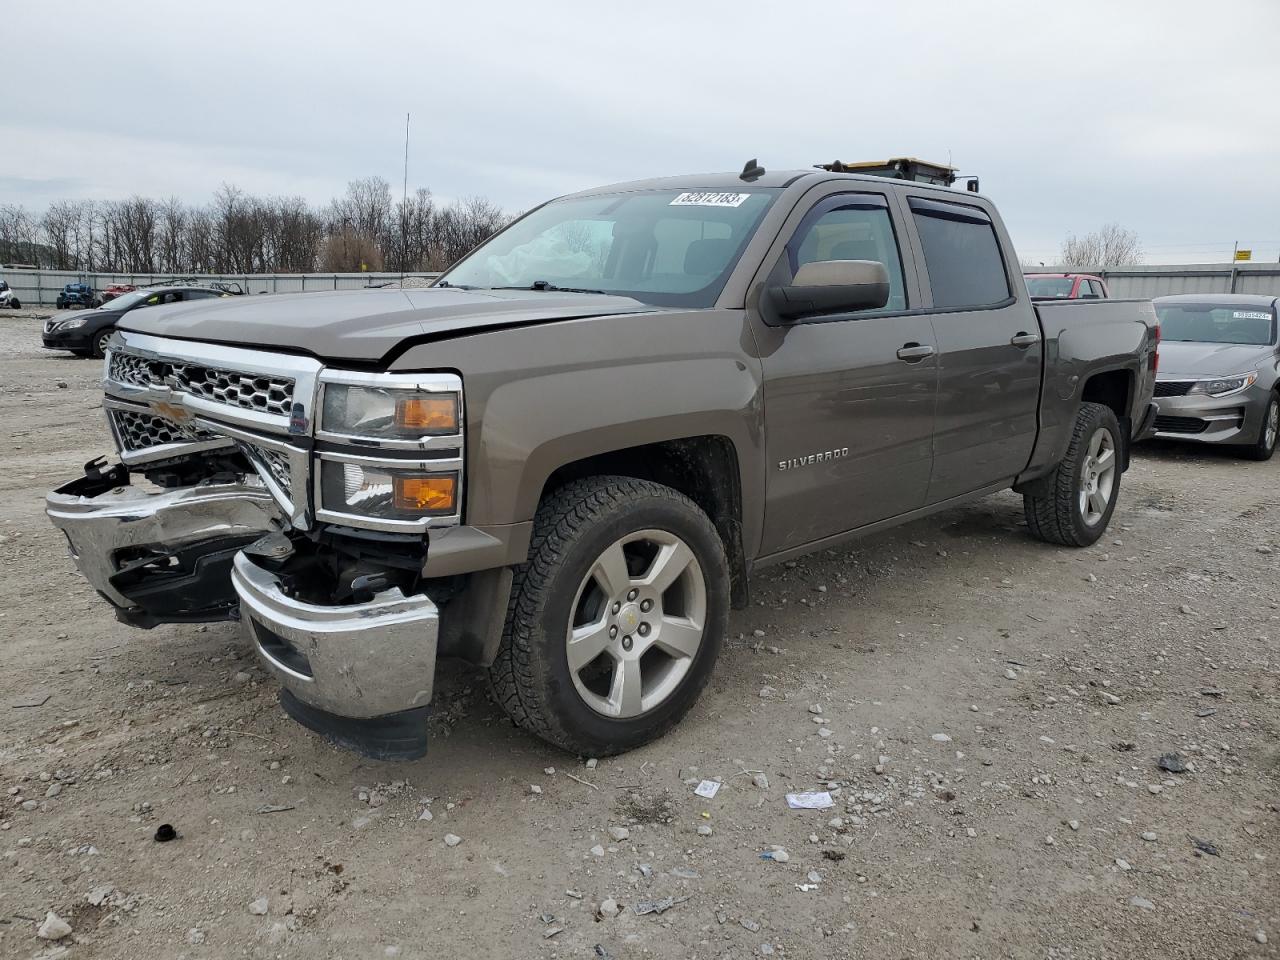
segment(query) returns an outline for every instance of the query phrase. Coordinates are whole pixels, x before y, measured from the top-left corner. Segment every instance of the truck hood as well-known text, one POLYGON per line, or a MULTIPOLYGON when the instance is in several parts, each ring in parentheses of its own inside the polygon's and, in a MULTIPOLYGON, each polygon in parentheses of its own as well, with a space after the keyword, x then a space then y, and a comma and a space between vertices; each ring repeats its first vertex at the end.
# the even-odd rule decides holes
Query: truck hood
POLYGON ((1160 379, 1187 379, 1195 377, 1214 377, 1248 372, 1263 365, 1276 348, 1269 346, 1175 341, 1163 340, 1159 347, 1159 360, 1160 379))
POLYGON ((408 341, 443 338, 496 327, 655 311, 654 307, 626 297, 527 290, 464 290, 453 288, 424 288, 401 290, 360 290, 225 298, 129 311, 119 324, 120 328, 160 336, 307 353, 321 359, 366 362, 384 360, 408 341))

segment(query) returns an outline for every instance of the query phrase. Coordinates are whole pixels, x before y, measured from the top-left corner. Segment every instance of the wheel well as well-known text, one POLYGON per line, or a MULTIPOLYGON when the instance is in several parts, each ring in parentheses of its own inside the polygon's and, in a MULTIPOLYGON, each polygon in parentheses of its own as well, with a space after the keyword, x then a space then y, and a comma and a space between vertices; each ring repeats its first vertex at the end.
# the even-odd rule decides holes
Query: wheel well
POLYGON ((677 439, 605 452, 563 465, 548 478, 542 490, 542 499, 568 482, 590 476, 613 475, 649 480, 668 486, 688 496, 710 517, 721 537, 729 560, 733 607, 741 609, 747 605, 747 576, 741 529, 742 513, 741 481, 736 451, 731 440, 722 436, 701 436, 677 439))
POLYGON ((1122 423, 1129 416, 1133 377, 1129 371, 1115 370, 1096 374, 1087 380, 1082 389, 1081 401, 1097 403, 1110 407, 1122 423))

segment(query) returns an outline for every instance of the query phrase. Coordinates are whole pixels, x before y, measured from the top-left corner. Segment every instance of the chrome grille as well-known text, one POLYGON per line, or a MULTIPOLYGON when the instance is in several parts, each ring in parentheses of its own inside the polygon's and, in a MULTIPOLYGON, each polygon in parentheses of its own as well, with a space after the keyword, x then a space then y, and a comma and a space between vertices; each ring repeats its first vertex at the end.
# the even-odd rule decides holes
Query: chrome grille
POLYGON ((217 434, 197 426, 184 425, 162 417, 126 410, 110 410, 117 434, 126 450, 137 451, 167 444, 211 441, 219 439, 217 434))
POLYGON ((258 470, 264 470, 286 495, 292 497, 291 482, 292 478, 290 460, 285 453, 263 447, 255 444, 243 443, 242 446, 258 470))
POLYGON ((283 417, 290 415, 295 383, 292 377, 247 374, 183 361, 154 359, 117 351, 112 351, 108 375, 110 380, 143 388, 180 390, 212 402, 283 417))

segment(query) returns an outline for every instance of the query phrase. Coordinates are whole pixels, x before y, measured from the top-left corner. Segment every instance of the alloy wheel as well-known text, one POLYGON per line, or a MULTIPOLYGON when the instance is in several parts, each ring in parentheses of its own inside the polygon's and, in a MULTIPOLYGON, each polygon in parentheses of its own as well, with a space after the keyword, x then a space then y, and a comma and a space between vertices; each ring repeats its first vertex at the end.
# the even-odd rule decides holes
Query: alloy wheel
POLYGON ((688 673, 703 642, 707 613, 707 589, 704 574, 691 548, 675 534, 651 528, 628 534, 615 541, 597 558, 577 590, 565 641, 568 665, 577 693, 594 712, 617 719, 633 718, 652 711, 668 700, 688 673))

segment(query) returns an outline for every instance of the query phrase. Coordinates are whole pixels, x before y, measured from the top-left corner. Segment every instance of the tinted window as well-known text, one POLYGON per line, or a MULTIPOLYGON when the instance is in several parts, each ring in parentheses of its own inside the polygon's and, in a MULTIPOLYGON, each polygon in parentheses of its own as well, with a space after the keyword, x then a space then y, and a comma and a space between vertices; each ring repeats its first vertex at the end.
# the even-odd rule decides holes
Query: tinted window
POLYGON ((907 306, 900 255, 890 216, 883 198, 876 195, 843 195, 822 200, 804 219, 787 247, 792 276, 802 264, 828 260, 866 260, 879 262, 885 265, 890 280, 890 293, 886 306, 880 311, 865 311, 869 313, 902 310, 907 306))
POLYGON ((921 240, 935 308, 983 307, 1009 299, 1010 292, 1002 256, 992 223, 985 213, 977 207, 911 198, 909 202, 921 240))
POLYGON ((1093 293, 1095 297, 1102 298, 1106 297, 1105 289, 1100 281, 1092 280, 1091 279, 1090 284, 1093 293))

